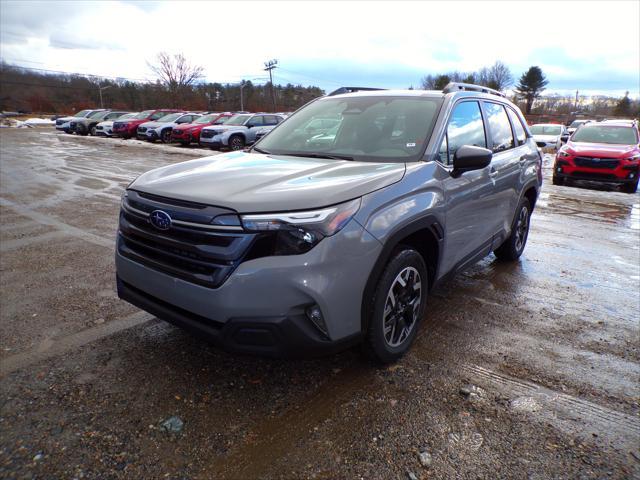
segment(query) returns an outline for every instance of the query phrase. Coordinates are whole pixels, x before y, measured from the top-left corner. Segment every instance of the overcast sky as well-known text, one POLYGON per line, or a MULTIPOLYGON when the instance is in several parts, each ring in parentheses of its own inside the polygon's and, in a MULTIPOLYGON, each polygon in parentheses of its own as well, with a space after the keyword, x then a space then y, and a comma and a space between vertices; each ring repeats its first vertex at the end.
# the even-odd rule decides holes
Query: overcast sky
POLYGON ((405 88, 419 85, 422 75, 450 70, 472 71, 500 60, 507 64, 516 78, 531 65, 539 65, 549 78, 549 91, 622 94, 628 89, 635 98, 640 94, 640 1, 470 2, 312 2, 238 1, 234 2, 70 1, 26 1, 0 0, 0 56, 4 61, 27 67, 137 79, 153 79, 147 64, 160 51, 184 54, 191 62, 204 66, 207 81, 234 82, 244 79, 265 78, 264 61, 278 58, 280 67, 274 71, 274 82, 318 85, 327 91, 345 85, 405 88))

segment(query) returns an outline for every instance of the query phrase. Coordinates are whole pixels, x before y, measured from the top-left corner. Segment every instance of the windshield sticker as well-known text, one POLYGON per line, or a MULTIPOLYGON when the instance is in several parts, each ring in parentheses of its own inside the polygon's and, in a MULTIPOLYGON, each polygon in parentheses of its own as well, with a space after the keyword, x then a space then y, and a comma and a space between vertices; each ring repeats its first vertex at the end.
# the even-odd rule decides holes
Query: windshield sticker
POLYGON ((408 148, 415 147, 416 145, 416 143, 407 143, 406 146, 408 148))

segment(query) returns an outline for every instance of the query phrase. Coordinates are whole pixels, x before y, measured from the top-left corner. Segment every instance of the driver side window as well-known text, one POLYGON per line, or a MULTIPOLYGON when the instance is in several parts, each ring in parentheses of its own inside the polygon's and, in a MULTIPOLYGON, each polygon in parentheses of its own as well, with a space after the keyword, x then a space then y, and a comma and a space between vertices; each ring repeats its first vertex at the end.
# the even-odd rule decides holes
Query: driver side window
POLYGON ((486 148, 486 139, 484 125, 479 103, 476 101, 466 101, 456 105, 450 117, 445 137, 439 151, 440 161, 446 165, 450 165, 453 161, 453 157, 457 149, 464 145, 470 145, 486 148))

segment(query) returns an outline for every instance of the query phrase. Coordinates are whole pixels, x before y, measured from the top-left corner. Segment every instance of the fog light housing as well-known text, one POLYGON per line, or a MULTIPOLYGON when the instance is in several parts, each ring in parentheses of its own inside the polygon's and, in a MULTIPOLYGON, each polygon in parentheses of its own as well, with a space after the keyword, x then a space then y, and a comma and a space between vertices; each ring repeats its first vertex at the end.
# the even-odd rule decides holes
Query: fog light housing
POLYGON ((631 179, 635 178, 635 172, 632 172, 628 174, 628 178, 631 179))
POLYGON ((556 170, 559 174, 560 173, 562 172, 562 167, 557 167, 556 170))
POLYGON ((328 338, 328 333, 325 321, 319 306, 317 305, 312 305, 306 309, 306 314, 309 319, 324 336, 328 338))

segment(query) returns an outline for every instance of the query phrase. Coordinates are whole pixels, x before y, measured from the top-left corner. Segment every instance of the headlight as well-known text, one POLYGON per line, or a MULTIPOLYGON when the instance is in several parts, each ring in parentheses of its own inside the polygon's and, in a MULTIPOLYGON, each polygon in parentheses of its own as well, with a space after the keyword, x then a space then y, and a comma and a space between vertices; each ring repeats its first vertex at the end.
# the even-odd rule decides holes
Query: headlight
POLYGON ((274 254, 295 254, 304 253, 312 248, 324 238, 338 233, 349 221, 359 209, 361 202, 360 198, 337 205, 321 209, 301 212, 291 212, 267 214, 256 214, 242 215, 241 220, 244 228, 249 231, 260 232, 271 232, 276 234, 276 244, 274 248, 274 254))
POLYGON ((640 154, 636 154, 630 157, 626 157, 625 160, 630 161, 636 161, 640 160, 640 154))
POLYGON ((558 152, 558 156, 562 158, 570 157, 572 155, 566 151, 561 150, 561 151, 558 152))

